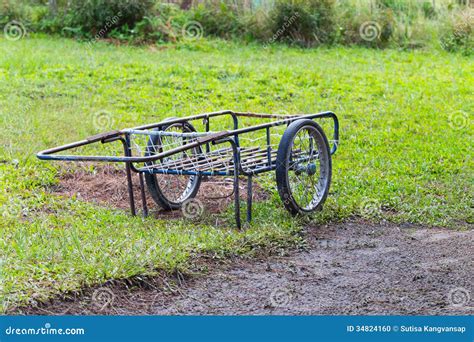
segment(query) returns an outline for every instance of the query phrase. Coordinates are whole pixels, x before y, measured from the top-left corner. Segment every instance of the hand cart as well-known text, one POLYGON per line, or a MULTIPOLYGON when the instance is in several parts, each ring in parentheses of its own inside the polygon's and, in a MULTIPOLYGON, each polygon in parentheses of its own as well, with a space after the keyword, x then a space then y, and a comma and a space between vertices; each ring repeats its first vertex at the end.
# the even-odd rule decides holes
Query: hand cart
POLYGON ((226 110, 180 118, 169 118, 160 122, 127 129, 110 131, 89 137, 83 140, 38 152, 37 157, 43 160, 81 161, 125 163, 130 206, 132 215, 137 215, 133 190, 132 172, 138 173, 139 177, 144 216, 148 215, 148 209, 145 190, 145 182, 154 201, 165 210, 176 210, 195 197, 198 191, 203 177, 223 176, 232 177, 235 208, 236 227, 241 228, 239 188, 239 176, 247 176, 247 222, 251 222, 252 208, 252 176, 275 170, 278 193, 286 209, 293 215, 309 213, 321 209, 329 191, 332 169, 331 155, 335 153, 339 139, 339 123, 336 115, 331 112, 300 115, 285 115, 250 113, 242 113, 226 110), (60 154, 65 151, 80 148, 98 142, 104 143, 121 142, 120 155, 60 154), (315 120, 332 119, 333 135, 329 142, 320 125, 315 120), (211 130, 211 121, 221 121, 230 117, 231 128, 223 130, 211 130), (239 123, 243 118, 265 122, 240 128, 239 123), (192 123, 198 123, 204 128, 198 132, 192 123))

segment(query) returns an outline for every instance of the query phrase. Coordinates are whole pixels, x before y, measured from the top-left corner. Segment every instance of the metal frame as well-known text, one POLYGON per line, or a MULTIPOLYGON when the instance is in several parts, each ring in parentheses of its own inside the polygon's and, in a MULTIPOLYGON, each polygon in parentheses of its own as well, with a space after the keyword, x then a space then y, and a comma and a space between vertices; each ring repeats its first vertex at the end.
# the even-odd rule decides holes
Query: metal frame
MULTIPOLYGON (((333 155, 337 150, 339 138, 339 124, 336 114, 328 111, 315 114, 295 115, 284 115, 235 112, 227 110, 162 121, 157 123, 139 126, 130 129, 116 130, 92 136, 83 140, 41 151, 37 153, 37 157, 42 160, 78 161, 119 162, 125 163, 131 213, 136 216, 135 200, 133 190, 132 171, 138 174, 139 178, 144 217, 148 215, 148 209, 144 186, 143 173, 189 175, 220 176, 234 176, 235 216, 237 227, 241 228, 239 191, 238 180, 240 175, 246 176, 248 185, 247 206, 247 222, 251 221, 252 191, 252 176, 262 173, 275 170, 276 166, 272 161, 272 152, 270 146, 270 129, 275 126, 288 125, 294 121, 302 119, 313 119, 329 118, 333 120, 333 144, 330 151, 333 155), (143 166, 136 166, 135 164, 149 163, 183 151, 205 146, 206 152, 210 152, 210 144, 215 145, 229 143, 232 152, 233 168, 225 171, 211 171, 175 170, 157 168, 152 170, 143 166), (131 155, 131 143, 130 138, 132 134, 156 135, 176 135, 197 138, 193 142, 150 156, 135 157, 131 155), (239 141, 239 135, 264 129, 266 136, 267 147, 266 156, 266 165, 249 171, 244 169, 241 163, 241 149, 239 141), (61 155, 57 153, 99 142, 104 143, 109 143, 119 141, 123 144, 124 156, 98 156, 76 155, 61 155), (163 131, 164 127, 178 123, 192 122, 198 120, 204 120, 206 132, 186 133, 171 133, 163 131), (233 123, 233 129, 228 131, 210 132, 210 119, 226 115, 231 116, 233 123), (247 117, 276 120, 265 123, 239 129, 239 117, 247 117)), ((265 154, 265 150, 260 152, 265 154)))

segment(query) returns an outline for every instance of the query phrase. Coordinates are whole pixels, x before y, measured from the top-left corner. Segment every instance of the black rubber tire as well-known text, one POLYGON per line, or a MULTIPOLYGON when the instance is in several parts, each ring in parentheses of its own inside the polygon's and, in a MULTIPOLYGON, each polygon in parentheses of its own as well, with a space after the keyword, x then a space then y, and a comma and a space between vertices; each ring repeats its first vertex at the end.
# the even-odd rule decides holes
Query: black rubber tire
POLYGON ((303 119, 292 122, 285 131, 280 141, 276 161, 276 181, 279 195, 284 204, 285 208, 294 216, 298 214, 307 214, 321 209, 328 195, 331 181, 332 171, 332 166, 331 157, 328 140, 322 128, 315 122, 309 119, 303 119), (304 208, 299 205, 292 194, 288 176, 290 169, 290 156, 292 149, 293 141, 300 130, 308 126, 314 127, 314 134, 317 141, 320 158, 324 158, 324 170, 320 164, 320 181, 324 177, 323 184, 323 193, 319 198, 319 202, 311 209, 304 208))
MULTIPOLYGON (((160 188, 158 181, 155 174, 149 174, 145 173, 145 181, 147 185, 149 191, 154 201, 161 207, 166 211, 177 210, 181 208, 184 202, 196 196, 200 186, 202 175, 191 176, 192 182, 192 188, 188 195, 183 200, 179 202, 175 202, 168 199, 160 188)), ((160 137, 156 135, 150 137, 145 155, 146 156, 152 155, 151 151, 154 146, 158 145, 160 137)), ((185 122, 183 126, 183 132, 196 132, 195 128, 189 123, 185 122)), ((162 130, 166 130, 170 127, 178 124, 162 127, 162 130)), ((166 120, 171 120, 176 118, 170 118, 166 120)), ((161 147, 158 152, 162 151, 161 147)))

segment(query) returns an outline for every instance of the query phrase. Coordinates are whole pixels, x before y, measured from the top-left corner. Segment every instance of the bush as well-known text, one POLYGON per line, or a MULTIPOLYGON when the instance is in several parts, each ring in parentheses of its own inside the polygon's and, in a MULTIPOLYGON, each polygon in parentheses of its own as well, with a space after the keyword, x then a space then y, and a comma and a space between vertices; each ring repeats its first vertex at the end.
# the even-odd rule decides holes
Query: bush
POLYGON ((250 14, 244 15, 241 20, 242 24, 245 29, 245 38, 248 40, 255 40, 266 41, 270 40, 273 35, 272 28, 274 27, 273 20, 270 16, 268 12, 262 9, 257 9, 254 13, 250 14))
POLYGON ((436 18, 438 13, 437 12, 435 6, 430 2, 426 2, 426 1, 422 3, 422 11, 425 18, 433 19, 436 18))
POLYGON ((436 41, 436 32, 437 26, 433 21, 428 19, 423 16, 421 16, 411 21, 398 19, 395 24, 395 28, 392 34, 392 39, 395 44, 403 48, 420 48, 431 44, 436 41))
POLYGON ((334 14, 335 0, 295 0, 291 1, 281 1, 277 2, 271 14, 273 18, 272 26, 273 36, 270 41, 281 41, 289 43, 295 43, 306 47, 323 44, 332 43, 336 35, 335 12, 334 14))
POLYGON ((208 35, 226 38, 231 38, 242 35, 245 32, 244 27, 240 20, 236 9, 223 2, 211 4, 199 4, 194 10, 193 19, 201 25, 205 35, 208 35))
POLYGON ((336 43, 382 48, 392 45, 405 48, 416 48, 431 44, 438 44, 438 36, 443 48, 448 51, 459 51, 465 54, 473 54, 474 9, 467 7, 468 0, 461 0, 441 2, 435 7, 431 0, 410 1, 402 0, 276 0, 272 6, 262 6, 249 12, 242 0, 202 0, 197 6, 184 10, 177 5, 155 0, 57 0, 57 9, 50 11, 47 0, 0 0, 0 27, 15 20, 25 32, 44 32, 84 38, 100 39, 109 37, 138 44, 176 42, 182 39, 209 36, 261 41, 265 44, 280 42, 307 47, 336 43))
POLYGON ((385 11, 390 10, 395 17, 402 17, 406 19, 411 20, 418 16, 422 9, 422 4, 419 0, 415 1, 399 0, 376 0, 375 2, 376 8, 385 11))
POLYGON ((0 3, 0 25, 4 25, 13 20, 17 21, 21 21, 25 25, 34 28, 39 25, 40 21, 44 19, 48 14, 48 10, 47 6, 39 5, 35 4, 31 5, 24 3, 11 0, 6 0, 0 3))
POLYGON ((441 45, 444 49, 451 52, 458 51, 462 52, 464 54, 469 55, 474 53, 474 9, 470 8, 466 8, 466 9, 454 12, 441 27, 440 37, 441 45))
POLYGON ((339 23, 341 23, 339 41, 343 44, 351 45, 352 44, 361 45, 371 47, 386 47, 390 42, 395 30, 396 23, 392 9, 378 7, 372 10, 370 8, 366 8, 362 11, 358 11, 352 8, 348 8, 340 14, 339 23))
POLYGON ((136 43, 155 42, 159 43, 166 42, 175 42, 182 36, 183 28, 191 19, 191 12, 181 10, 177 5, 173 4, 158 3, 149 14, 145 16, 130 30, 127 26, 118 28, 112 31, 110 36, 121 40, 132 40, 136 43))
POLYGON ((120 27, 127 27, 132 28, 148 14, 153 7, 154 0, 71 0, 70 5, 67 11, 65 22, 67 26, 79 28, 87 35, 105 37, 115 28, 120 27))

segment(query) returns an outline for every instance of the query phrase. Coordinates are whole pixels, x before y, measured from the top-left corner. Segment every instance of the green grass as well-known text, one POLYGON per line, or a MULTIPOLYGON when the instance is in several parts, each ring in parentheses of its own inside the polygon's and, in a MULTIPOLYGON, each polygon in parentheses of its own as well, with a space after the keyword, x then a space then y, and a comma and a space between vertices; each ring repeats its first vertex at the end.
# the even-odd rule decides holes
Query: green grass
MULTIPOLYGON (((102 131, 94 123, 95 112, 105 110, 112 114, 114 129, 157 121, 168 116, 183 116, 227 108, 242 111, 289 113, 309 113, 331 109, 338 114, 342 125, 340 149, 333 159, 333 184, 325 209, 311 219, 316 222, 337 221, 360 215, 368 219, 454 227, 472 224, 473 162, 471 157, 474 101, 474 59, 437 51, 383 51, 358 48, 303 50, 274 46, 268 49, 217 41, 184 44, 157 52, 144 48, 114 47, 98 43, 89 49, 84 45, 67 39, 31 38, 14 42, 0 40, 0 161, 0 206, 2 213, 0 242, 1 310, 114 278, 124 278, 139 274, 152 274, 157 270, 187 269, 196 255, 207 254, 222 257, 231 254, 250 253, 258 247, 279 248, 302 242, 298 233, 303 223, 289 218, 275 194, 269 201, 257 205, 254 211, 256 217, 250 229, 240 233, 232 228, 231 209, 226 214, 230 227, 197 226, 188 221, 133 218, 120 211, 82 202, 75 198, 59 198, 48 194, 47 188, 57 182, 59 164, 37 161, 33 154, 38 150, 76 140, 102 131)), ((261 183, 274 185, 269 176, 261 183)))

